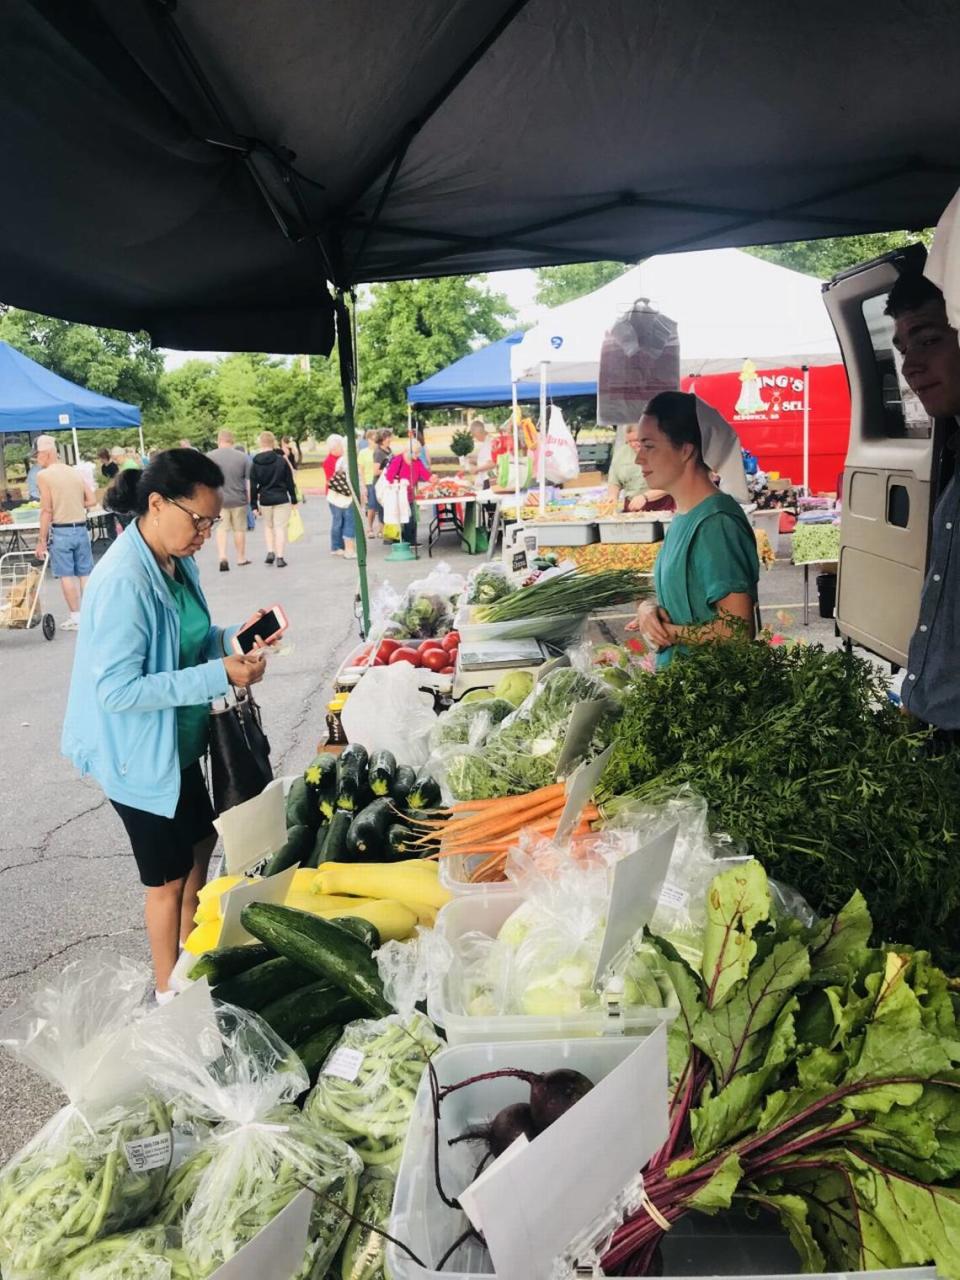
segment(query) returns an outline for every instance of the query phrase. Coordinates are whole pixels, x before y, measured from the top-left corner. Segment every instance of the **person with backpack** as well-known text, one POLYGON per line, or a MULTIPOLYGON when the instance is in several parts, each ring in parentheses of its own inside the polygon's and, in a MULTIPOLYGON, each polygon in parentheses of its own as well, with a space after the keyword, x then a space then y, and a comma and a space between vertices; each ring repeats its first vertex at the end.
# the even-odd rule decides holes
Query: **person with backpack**
POLYGON ((259 435, 260 452, 253 457, 250 477, 251 503, 262 519, 267 549, 266 563, 286 568, 285 550, 288 526, 293 508, 298 502, 294 473, 286 457, 278 451, 276 438, 273 433, 266 431, 259 435))

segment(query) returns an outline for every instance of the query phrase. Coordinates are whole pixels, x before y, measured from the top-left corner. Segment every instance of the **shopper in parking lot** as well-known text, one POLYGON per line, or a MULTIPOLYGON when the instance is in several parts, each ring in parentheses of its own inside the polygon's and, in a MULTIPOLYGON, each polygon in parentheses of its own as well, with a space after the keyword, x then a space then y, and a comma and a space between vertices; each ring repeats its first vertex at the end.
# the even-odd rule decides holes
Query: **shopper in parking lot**
MULTIPOLYGON (((935 728, 942 745, 960 745, 960 547, 960 481, 955 471, 936 503, 933 519, 929 563, 923 590, 917 628, 911 641, 902 691, 903 704, 912 715, 935 728)), ((960 418, 960 348, 957 331, 949 325, 943 295, 933 283, 916 271, 901 275, 888 298, 885 312, 895 320, 894 344, 902 356, 902 375, 932 418, 960 418)), ((957 464, 958 433, 955 429, 949 444, 957 464)))
POLYGON ((263 432, 259 437, 260 452, 253 457, 250 480, 252 504, 262 518, 267 549, 266 562, 282 568, 287 563, 284 557, 287 530, 293 506, 298 503, 294 473, 286 458, 278 449, 275 436, 270 432, 263 432))

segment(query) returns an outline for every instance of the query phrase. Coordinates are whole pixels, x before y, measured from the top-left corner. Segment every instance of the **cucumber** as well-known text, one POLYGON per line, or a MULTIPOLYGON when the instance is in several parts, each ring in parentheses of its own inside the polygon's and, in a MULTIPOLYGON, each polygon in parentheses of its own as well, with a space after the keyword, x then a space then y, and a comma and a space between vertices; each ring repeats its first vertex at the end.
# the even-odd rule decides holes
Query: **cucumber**
POLYGON ((390 791, 390 795, 396 805, 402 809, 406 809, 409 794, 414 789, 417 779, 416 771, 412 767, 400 765, 397 770, 390 791))
POLYGON ((421 774, 417 779, 414 787, 408 797, 408 806, 415 810, 431 809, 439 807, 441 803, 441 793, 439 785, 435 779, 429 774, 421 774))
POLYGON ((288 1044, 298 1040, 302 1042, 326 1026, 335 1025, 339 1028, 363 1014, 363 1006, 334 984, 326 980, 319 980, 281 997, 259 1011, 259 1016, 288 1044))
POLYGON ((384 797, 388 795, 397 771, 397 763, 394 754, 387 750, 381 750, 373 753, 370 759, 368 769, 368 777, 370 788, 375 796, 384 797))
POLYGON ((350 859, 356 861, 375 861, 381 859, 386 854, 388 829, 394 814, 393 801, 388 797, 383 797, 376 800, 360 812, 353 820, 347 833, 346 846, 350 859))
POLYGON ((331 922, 350 933, 363 942, 373 951, 378 950, 382 942, 379 930, 369 921, 356 917, 334 917, 331 922))
POLYGON ((324 857, 324 847, 331 823, 322 821, 314 836, 311 847, 302 864, 305 868, 317 868, 324 857))
POLYGON ((395 1185, 393 1177, 379 1173, 374 1176, 364 1174, 353 1215, 362 1221, 351 1224, 340 1254, 340 1280, 382 1280, 384 1273, 386 1239, 381 1232, 388 1230, 395 1185))
POLYGON ((242 909, 241 924, 253 935, 281 954, 335 983, 377 1017, 387 1016, 392 1010, 384 995, 376 963, 366 945, 332 922, 297 910, 267 903, 251 903, 242 909))
POLYGON ((341 757, 337 769, 337 785, 335 806, 337 811, 346 811, 352 814, 358 811, 364 782, 364 774, 355 758, 344 761, 341 757))
POLYGON ((263 872, 264 877, 271 876, 289 868, 300 864, 308 857, 314 846, 315 834, 312 828, 304 824, 288 827, 286 843, 268 860, 263 872))
POLYGON ((343 811, 335 813, 329 825, 319 860, 311 865, 319 866, 320 861, 350 861, 347 846, 347 836, 354 817, 349 813, 343 811))
POLYGON ((320 1029, 305 1039, 296 1043, 293 1047, 300 1058, 309 1075, 311 1086, 315 1084, 323 1064, 342 1035, 342 1027, 338 1024, 331 1024, 320 1029))
POLYGON ((366 748, 359 744, 349 744, 341 753, 339 757, 339 763, 352 765, 355 763, 361 773, 365 773, 368 769, 369 757, 366 748))
POLYGON ((315 826, 324 818, 328 820, 333 815, 336 792, 337 774, 337 757, 329 753, 320 753, 305 772, 304 776, 313 805, 319 814, 315 826))
POLYGON ((220 983, 212 989, 215 999, 252 1011, 258 1011, 282 997, 315 981, 315 974, 310 970, 283 957, 276 957, 220 983))
POLYGON ((295 778, 286 799, 286 824, 288 829, 298 826, 315 826, 319 819, 316 803, 312 801, 309 788, 303 776, 295 778))
POLYGON ((199 957, 189 972, 189 979, 196 980, 207 977, 211 987, 276 957, 276 953, 269 947, 259 944, 248 944, 212 950, 199 957))

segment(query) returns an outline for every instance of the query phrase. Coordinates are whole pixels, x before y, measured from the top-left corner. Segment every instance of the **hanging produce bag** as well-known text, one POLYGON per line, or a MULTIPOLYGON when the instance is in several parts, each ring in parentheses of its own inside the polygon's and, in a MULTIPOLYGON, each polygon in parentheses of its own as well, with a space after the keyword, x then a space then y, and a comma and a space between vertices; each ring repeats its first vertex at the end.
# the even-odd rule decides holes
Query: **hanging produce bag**
POLYGON ((287 1045, 255 1015, 223 1003, 216 1008, 214 1043, 173 1033, 144 1053, 148 1071, 162 1091, 178 1099, 197 1122, 215 1125, 209 1136, 169 1179, 157 1213, 158 1223, 181 1228, 183 1251, 198 1280, 211 1274, 258 1234, 305 1188, 316 1194, 305 1257, 295 1280, 322 1280, 351 1223, 338 1206, 353 1211, 362 1163, 348 1145, 327 1133, 296 1108, 294 1100, 310 1086, 306 1070, 287 1045))
POLYGON ((120 1039, 143 1010, 151 979, 145 968, 112 953, 96 952, 66 966, 60 974, 0 1018, 0 1044, 66 1094, 70 1101, 0 1172, 0 1262, 5 1280, 27 1280, 59 1274, 66 1259, 101 1237, 141 1224, 154 1210, 164 1186, 173 1146, 168 1111, 133 1063, 126 1065, 120 1039))
POLYGON ((604 336, 598 373, 597 424, 616 425, 638 422, 651 398, 662 391, 677 390, 680 384, 680 350, 676 323, 650 307, 646 300, 639 300, 633 308, 619 319, 604 336))
MULTIPOLYGON (((544 473, 547 484, 561 484, 578 476, 580 471, 579 460, 576 443, 560 408, 554 404, 549 411, 546 441, 541 447, 545 448, 544 465, 544 473)), ((537 480, 540 476, 540 459, 538 450, 534 463, 534 475, 537 480)))

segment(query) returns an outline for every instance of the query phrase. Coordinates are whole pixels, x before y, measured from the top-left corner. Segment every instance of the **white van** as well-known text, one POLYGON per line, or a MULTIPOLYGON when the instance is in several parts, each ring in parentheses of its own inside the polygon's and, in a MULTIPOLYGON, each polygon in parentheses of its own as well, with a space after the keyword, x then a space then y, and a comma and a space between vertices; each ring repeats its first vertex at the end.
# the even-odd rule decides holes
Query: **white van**
POLYGON ((938 496, 950 478, 954 456, 944 446, 957 425, 953 420, 933 421, 902 379, 900 358, 892 343, 895 322, 883 313, 887 296, 901 271, 922 267, 926 253, 922 245, 913 245, 839 274, 824 285, 824 300, 836 330, 848 376, 851 399, 851 432, 843 479, 841 532, 835 621, 841 635, 890 661, 896 668, 906 663, 909 641, 916 626, 929 549, 932 513, 938 496))

